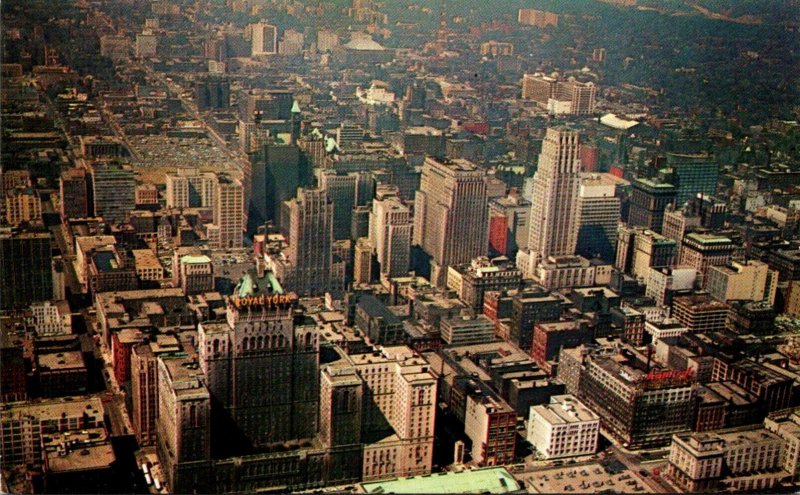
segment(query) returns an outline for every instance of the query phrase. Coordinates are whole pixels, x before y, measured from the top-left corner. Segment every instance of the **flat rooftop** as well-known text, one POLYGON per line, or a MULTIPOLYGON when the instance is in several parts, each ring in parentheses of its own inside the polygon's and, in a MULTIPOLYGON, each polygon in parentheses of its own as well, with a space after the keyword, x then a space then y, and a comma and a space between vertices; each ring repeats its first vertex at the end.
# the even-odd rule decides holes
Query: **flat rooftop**
POLYGON ((384 493, 422 493, 433 494, 482 493, 501 494, 519 491, 520 486, 508 470, 503 467, 490 467, 456 472, 442 472, 428 475, 365 483, 361 483, 360 487, 363 492, 375 494, 384 493))

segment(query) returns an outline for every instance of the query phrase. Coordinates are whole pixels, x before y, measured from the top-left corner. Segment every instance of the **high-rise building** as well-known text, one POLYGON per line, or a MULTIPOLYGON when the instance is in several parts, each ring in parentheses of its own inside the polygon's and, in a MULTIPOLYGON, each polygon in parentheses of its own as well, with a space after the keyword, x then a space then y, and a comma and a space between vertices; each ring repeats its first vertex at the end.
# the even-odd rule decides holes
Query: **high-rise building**
POLYGON ((324 190, 333 206, 333 232, 334 240, 341 240, 350 238, 352 219, 352 211, 356 202, 357 174, 337 174, 336 172, 328 170, 320 170, 318 177, 318 183, 321 189, 324 190))
POLYGON ((620 225, 618 232, 618 242, 615 267, 620 270, 643 280, 649 277, 651 268, 665 268, 672 267, 675 263, 675 256, 676 242, 652 231, 643 228, 620 225))
POLYGON ((616 196, 616 183, 605 179, 602 175, 592 174, 581 178, 578 200, 578 236, 576 248, 576 253, 587 258, 598 257, 605 261, 611 262, 615 259, 616 249, 617 231, 620 220, 621 209, 620 198, 616 196))
POLYGON ((706 288, 715 299, 725 302, 734 300, 751 301, 759 302, 764 301, 770 304, 774 304, 778 281, 778 273, 770 269, 766 263, 755 260, 750 260, 742 263, 733 261, 728 265, 713 265, 709 267, 706 277, 706 288))
POLYGON ((380 274, 387 278, 406 276, 409 270, 410 262, 410 249, 413 224, 409 210, 396 195, 391 192, 379 190, 378 196, 373 202, 372 210, 370 214, 370 223, 369 238, 380 267, 380 274))
POLYGON ((135 207, 135 185, 134 172, 130 166, 113 163, 95 163, 93 173, 93 197, 95 216, 102 217, 107 224, 117 224, 125 222, 127 217, 135 207))
POLYGON ((700 194, 707 196, 715 196, 719 177, 719 164, 712 155, 705 154, 689 154, 667 153, 666 166, 672 170, 676 177, 677 194, 676 203, 681 206, 691 199, 695 198, 700 194))
POLYGON ((492 200, 489 205, 490 229, 489 238, 490 248, 498 254, 514 257, 519 249, 527 247, 529 231, 528 224, 530 217, 531 202, 516 194, 512 194, 506 197, 492 200))
POLYGON ((60 197, 61 213, 62 219, 71 219, 88 217, 93 210, 90 199, 90 179, 85 169, 79 168, 66 169, 61 175, 60 180, 60 197))
POLYGON ((360 237, 356 242, 353 265, 353 281, 354 285, 369 284, 372 279, 372 245, 368 237, 360 237))
POLYGON ((212 173, 202 173, 193 168, 180 168, 173 174, 166 174, 166 204, 167 208, 210 208, 213 206, 214 194, 214 189, 216 182, 216 176, 212 173))
POLYGON ((676 201, 677 190, 674 185, 647 179, 637 179, 632 182, 632 189, 628 222, 630 226, 644 227, 658 233, 662 232, 665 211, 670 204, 674 205, 676 201))
POLYGON ((410 476, 430 473, 433 465, 434 422, 436 414, 436 379, 431 370, 428 362, 406 346, 382 347, 377 353, 349 355, 350 361, 364 383, 364 396, 361 440, 375 439, 364 447, 362 479, 369 480, 387 477, 410 476))
POLYGON ((479 257, 466 264, 451 265, 448 269, 447 287, 455 291, 461 300, 476 311, 480 311, 483 306, 484 295, 486 291, 510 289, 518 289, 522 283, 522 277, 521 273, 514 264, 504 257, 499 257, 492 260, 486 257, 479 257))
POLYGON ((198 364, 187 357, 171 356, 162 356, 157 359, 158 391, 157 438, 157 452, 167 484, 172 492, 190 492, 203 485, 197 482, 189 472, 184 473, 184 466, 211 460, 211 404, 209 392, 204 382, 203 373, 198 364))
POLYGON ((303 188, 297 191, 297 196, 285 203, 288 215, 288 236, 289 246, 286 252, 288 266, 286 270, 290 272, 293 286, 299 294, 322 294, 330 288, 332 261, 333 227, 333 205, 324 190, 303 188))
POLYGON ((361 443, 362 423, 364 400, 364 382, 354 368, 350 366, 334 366, 327 366, 321 373, 320 394, 320 440, 326 448, 332 448, 350 445, 357 445, 361 443))
POLYGON ((542 151, 539 158, 537 171, 534 175, 529 237, 527 250, 521 250, 517 256, 517 263, 526 278, 534 278, 540 262, 551 256, 569 256, 575 253, 578 235, 578 206, 580 162, 579 157, 580 142, 577 131, 562 127, 548 129, 542 144, 542 151))
POLYGON ((150 342, 138 344, 132 348, 130 357, 131 365, 131 413, 132 425, 140 445, 155 445, 157 433, 156 421, 158 414, 158 382, 157 357, 164 355, 179 355, 180 349, 177 338, 173 335, 159 334, 150 342))
POLYGON ((216 431, 231 444, 219 448, 257 448, 288 441, 313 437, 317 430, 317 410, 319 398, 319 349, 316 326, 294 322, 296 295, 284 292, 270 272, 263 277, 254 280, 252 274, 246 274, 234 292, 234 296, 228 305, 226 322, 200 323, 198 331, 198 349, 200 363, 206 376, 206 381, 214 406, 216 431))
POLYGON ((266 23, 266 20, 250 25, 252 33, 252 47, 251 52, 253 56, 276 54, 278 51, 278 45, 277 38, 278 34, 276 26, 266 23))
POLYGON ((556 95, 556 89, 558 85, 558 79, 538 73, 536 74, 524 74, 522 84, 522 99, 531 100, 535 102, 540 106, 546 108, 548 101, 556 95))
POLYGON ((572 115, 584 116, 593 115, 595 107, 595 100, 597 88, 595 84, 591 82, 584 83, 578 81, 570 80, 559 84, 559 93, 555 102, 548 100, 548 110, 552 113, 568 113, 572 115), (569 110, 565 112, 560 111, 562 101, 569 103, 569 110))
POLYGON ((213 223, 207 226, 209 244, 214 248, 220 249, 241 248, 243 244, 244 218, 243 214, 244 194, 242 183, 238 180, 223 174, 219 174, 214 189, 213 212, 213 223))
POLYGON ((32 302, 47 301, 53 297, 53 286, 51 240, 49 232, 28 232, 5 229, 0 232, 0 309, 6 310, 27 308, 32 302))
POLYGON ((733 253, 736 247, 733 241, 726 237, 714 234, 694 233, 689 233, 684 238, 681 252, 680 265, 690 266, 695 268, 698 272, 699 279, 702 287, 706 287, 706 278, 709 268, 713 265, 725 265, 731 262, 733 253))
POLYGON ((670 204, 664 212, 662 234, 666 237, 675 240, 677 244, 676 259, 681 260, 682 243, 684 236, 701 225, 701 217, 693 215, 688 208, 676 209, 670 204))
POLYGON ((526 350, 532 349, 534 325, 540 321, 555 321, 560 318, 562 309, 562 299, 541 288, 522 290, 512 297, 512 309, 510 335, 510 340, 519 347, 526 350))
POLYGON ((251 215, 256 225, 263 225, 267 220, 277 224, 279 220, 280 204, 284 201, 291 199, 296 193, 301 181, 300 172, 300 149, 293 143, 280 142, 272 140, 265 143, 261 149, 262 154, 251 158, 252 168, 252 181, 253 187, 250 204, 251 215))
POLYGON ((302 55, 305 41, 304 33, 291 29, 285 30, 279 46, 279 52, 281 55, 294 56, 302 55))
POLYGON ((568 383, 568 392, 577 385, 577 398, 598 415, 605 430, 627 448, 646 448, 667 445, 674 434, 689 431, 691 427, 697 386, 692 371, 647 370, 645 363, 631 355, 627 358, 612 349, 604 348, 589 350, 584 346, 579 348, 562 350, 559 361, 558 376, 568 383), (575 358, 566 359, 570 355, 575 358))
POLYGON ((17 226, 24 222, 40 222, 42 218, 42 206, 41 199, 37 191, 29 187, 18 187, 6 192, 5 199, 5 204, 6 222, 10 225, 17 226))
POLYGON ((447 266, 455 264, 465 263, 487 253, 488 215, 487 190, 484 172, 465 159, 441 160, 426 156, 420 186, 415 199, 414 243, 420 245, 425 252, 431 256, 431 283, 442 288, 446 282, 447 266))

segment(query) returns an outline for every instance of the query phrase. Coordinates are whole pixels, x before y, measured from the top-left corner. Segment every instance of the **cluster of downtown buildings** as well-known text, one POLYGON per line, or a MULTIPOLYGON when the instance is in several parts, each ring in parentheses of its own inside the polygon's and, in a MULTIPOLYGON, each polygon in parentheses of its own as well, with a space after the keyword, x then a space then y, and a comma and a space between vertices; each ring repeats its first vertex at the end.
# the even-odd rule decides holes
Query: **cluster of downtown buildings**
MULTIPOLYGON (((340 12, 329 4, 262 6, 257 2, 229 0, 220 11, 263 19, 242 23, 200 21, 188 2, 159 1, 137 6, 144 22, 111 17, 113 2, 78 2, 84 35, 97 41, 98 56, 114 61, 113 79, 88 78, 63 63, 39 27, 9 13, 6 51, 16 54, 3 64, 3 155, 0 239, 0 295, 2 359, 0 450, 4 486, 14 491, 149 491, 159 493, 316 490, 328 486, 371 492, 442 470, 497 467, 503 492, 522 489, 510 471, 532 447, 541 461, 593 456, 609 442, 622 452, 669 448, 659 489, 642 481, 642 490, 765 490, 795 483, 800 465, 800 341, 792 334, 800 329, 800 173, 795 162, 758 167, 713 153, 734 141, 711 121, 701 133, 689 120, 642 110, 640 88, 602 88, 605 48, 583 46, 584 69, 545 72, 514 55, 520 37, 561 28, 565 20, 557 13, 522 8, 506 30, 510 40, 485 38, 497 25, 473 26, 471 37, 443 13, 434 34, 406 26, 420 49, 387 48, 376 40, 391 37, 386 14, 363 0, 340 12), (265 20, 276 8, 282 19, 328 18, 325 27, 294 29, 265 20), (480 80, 468 65, 475 56, 494 66, 496 80, 480 80)), ((764 142, 796 129, 796 122, 769 121, 755 131, 764 142)), ((477 469, 457 473, 479 485, 489 474, 477 469)))

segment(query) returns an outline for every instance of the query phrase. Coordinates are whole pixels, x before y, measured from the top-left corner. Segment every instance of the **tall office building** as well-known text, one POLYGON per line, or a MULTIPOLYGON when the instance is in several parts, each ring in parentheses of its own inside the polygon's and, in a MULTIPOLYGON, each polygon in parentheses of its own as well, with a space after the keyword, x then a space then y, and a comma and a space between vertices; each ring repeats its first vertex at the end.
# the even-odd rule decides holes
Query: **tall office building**
POLYGON ((296 291, 301 294, 322 294, 329 289, 331 276, 333 233, 333 206, 325 191, 319 189, 303 188, 297 191, 297 196, 285 203, 288 215, 288 236, 289 246, 286 253, 290 267, 293 283, 296 291))
POLYGON ((192 473, 184 472, 183 466, 211 460, 211 406, 209 392, 204 383, 203 374, 196 362, 185 356, 162 356, 157 359, 158 386, 157 453, 168 485, 173 492, 193 492, 203 485, 193 478, 192 473))
POLYGON ((220 249, 239 248, 243 247, 244 217, 242 213, 244 201, 244 190, 241 181, 219 173, 214 189, 213 212, 213 224, 207 225, 209 244, 214 248, 220 249))
POLYGON ((92 209, 90 193, 91 191, 90 178, 85 169, 79 168, 66 169, 61 175, 60 180, 60 190, 61 212, 62 219, 79 218, 84 218, 89 216, 92 209))
POLYGON ((682 245, 680 261, 680 265, 691 266, 697 270, 702 288, 706 286, 706 279, 709 269, 712 265, 726 265, 731 262, 734 251, 737 246, 731 239, 720 235, 691 232, 685 236, 682 245))
POLYGON ((117 224, 125 222, 128 215, 135 207, 135 187, 134 172, 130 166, 113 163, 95 163, 93 173, 93 196, 95 215, 101 217, 107 224, 117 224))
POLYGON ((261 225, 268 221, 278 224, 281 203, 292 198, 301 182, 300 169, 300 150, 296 144, 276 141, 267 141, 257 154, 251 155, 253 187, 250 202, 252 224, 261 225))
POLYGON ((158 414, 158 378, 157 357, 162 356, 174 356, 183 355, 175 335, 160 334, 155 336, 152 341, 135 345, 131 349, 130 359, 131 363, 131 415, 133 427, 140 445, 152 445, 156 443, 157 431, 156 421, 158 414))
POLYGON ((498 254, 514 257, 518 250, 527 246, 529 232, 528 223, 530 216, 531 202, 525 199, 520 194, 512 193, 505 197, 492 200, 489 206, 490 227, 489 240, 490 248, 498 254))
POLYGON ((374 200, 370 220, 369 238, 380 267, 381 275, 388 278, 403 276, 408 274, 410 262, 410 249, 413 224, 408 206, 404 205, 396 195, 389 192, 385 194, 379 190, 378 197, 374 200))
POLYGON ((642 280, 647 280, 650 275, 650 268, 671 268, 675 263, 676 242, 659 234, 643 228, 620 225, 618 232, 618 242, 615 267, 621 271, 634 276, 642 280))
POLYGON ((53 294, 53 282, 51 244, 50 234, 46 232, 21 232, 8 229, 4 229, 0 234, 0 310, 27 308, 33 302, 52 300, 53 294))
POLYGON ((488 249, 488 208, 487 189, 484 172, 465 159, 447 160, 442 161, 431 157, 426 157, 422 173, 420 188, 416 195, 414 226, 414 243, 419 245, 431 258, 431 282, 442 288, 446 282, 447 266, 455 264, 466 263, 479 256, 485 255, 488 249))
POLYGON ((329 170, 320 170, 318 177, 318 184, 327 194, 333 206, 333 235, 335 240, 350 239, 352 223, 352 211, 356 203, 357 187, 358 178, 356 174, 345 174, 339 173, 329 170))
POLYGON ((293 293, 286 294, 270 274, 255 281, 249 273, 250 281, 242 280, 235 290, 235 294, 243 297, 229 301, 225 322, 200 323, 198 330, 198 344, 199 360, 205 374, 215 411, 216 431, 221 435, 231 434, 229 448, 243 448, 263 447, 273 443, 313 437, 317 429, 317 409, 319 398, 319 350, 316 326, 294 324, 296 297, 293 293), (261 283, 261 288, 248 291, 261 283), (245 303, 252 298, 256 303, 245 303))
POLYGON ((166 174, 166 204, 167 208, 201 208, 205 207, 209 208, 213 206, 214 190, 216 182, 216 178, 215 174, 210 172, 202 173, 193 168, 182 168, 177 170, 175 174, 166 174))
POLYGON ((662 232, 665 211, 669 205, 674 205, 676 201, 677 191, 674 185, 648 179, 637 179, 632 182, 632 191, 630 201, 630 207, 628 219, 628 224, 633 227, 644 227, 658 233, 662 232))
POLYGON ((369 284, 372 279, 372 245, 368 237, 362 237, 357 239, 354 250, 353 271, 353 281, 354 285, 369 284))
POLYGON ((667 167, 672 169, 676 177, 677 193, 676 203, 681 206, 691 199, 696 198, 700 193, 704 196, 715 196, 719 176, 719 164, 712 155, 704 154, 689 154, 667 153, 667 167))
POLYGON ((277 27, 273 25, 266 23, 266 21, 262 21, 251 25, 252 35, 252 48, 251 52, 253 56, 277 54, 277 27))
POLYGON ((706 278, 706 288, 713 298, 724 302, 736 300, 766 302, 770 305, 774 304, 777 289, 778 273, 770 268, 766 263, 756 260, 750 260, 742 263, 734 261, 728 265, 714 265, 709 267, 706 278))
POLYGON ((542 151, 539 157, 538 168, 534 176, 529 236, 527 249, 519 252, 517 256, 518 266, 526 278, 534 278, 538 264, 550 256, 574 255, 576 247, 578 234, 578 206, 580 161, 579 156, 580 145, 578 132, 564 127, 548 129, 542 144, 542 151))
POLYGON ((616 184, 600 175, 592 174, 581 178, 578 200, 578 236, 576 248, 576 253, 590 259, 596 256, 608 262, 614 262, 616 251, 617 229, 620 221, 621 207, 620 198, 616 196, 616 184))
POLYGON ((682 243, 685 235, 701 225, 701 217, 692 215, 688 207, 675 210, 674 205, 669 205, 664 213, 663 222, 662 233, 665 237, 675 240, 677 244, 676 259, 680 260, 682 243))

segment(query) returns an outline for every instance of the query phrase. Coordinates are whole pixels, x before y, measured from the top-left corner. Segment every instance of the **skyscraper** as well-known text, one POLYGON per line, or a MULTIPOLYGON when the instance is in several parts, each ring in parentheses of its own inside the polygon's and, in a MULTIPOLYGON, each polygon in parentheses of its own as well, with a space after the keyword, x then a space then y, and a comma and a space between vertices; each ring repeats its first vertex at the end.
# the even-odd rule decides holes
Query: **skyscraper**
POLYGON ((388 278, 408 275, 410 261, 410 249, 413 224, 408 207, 403 204, 397 196, 391 192, 379 190, 378 197, 374 200, 372 211, 370 215, 370 241, 380 265, 380 274, 388 278))
POLYGON ((135 207, 135 183, 133 171, 130 166, 113 163, 95 163, 93 174, 93 194, 95 215, 103 218, 106 223, 111 224, 123 223, 128 215, 135 207))
POLYGON ((333 233, 333 205, 325 191, 315 188, 303 188, 297 191, 297 196, 285 203, 288 211, 288 236, 289 246, 286 252, 290 266, 291 278, 296 291, 301 294, 322 294, 329 289, 331 273, 333 233))
POLYGON ((578 234, 578 206, 580 161, 579 156, 580 146, 578 132, 563 127, 548 129, 542 144, 542 151, 539 158, 537 171, 534 175, 529 238, 527 250, 521 250, 517 256, 517 263, 526 278, 534 278, 538 264, 549 256, 561 256, 575 254, 578 234))
POLYGON ((608 262, 613 262, 616 254, 616 247, 617 231, 621 210, 620 200, 615 194, 616 187, 614 182, 607 180, 602 175, 592 174, 582 178, 579 191, 578 204, 578 236, 576 250, 577 254, 591 259, 596 256, 608 262))
POLYGON ((235 290, 234 298, 229 302, 226 322, 201 323, 198 330, 198 347, 200 362, 206 375, 208 387, 218 419, 221 433, 236 432, 242 437, 229 439, 233 445, 238 440, 245 442, 244 448, 261 447, 277 442, 313 437, 317 429, 316 416, 319 397, 319 361, 317 331, 313 325, 295 325, 294 320, 294 305, 297 299, 293 293, 286 294, 271 274, 255 279, 252 274, 246 274, 235 290))
POLYGON ((488 250, 488 198, 484 172, 466 159, 442 160, 426 157, 422 173, 420 188, 416 195, 414 226, 414 243, 419 245, 431 258, 431 282, 442 288, 446 282, 447 266, 457 264, 466 263, 475 258, 486 254, 488 250))
POLYGON ((641 178, 633 181, 632 186, 628 224, 633 227, 637 226, 644 227, 658 233, 662 232, 665 211, 670 204, 675 205, 677 192, 674 185, 650 179, 641 178))
POLYGON ((166 206, 169 208, 183 208, 212 207, 214 195, 214 187, 217 179, 213 173, 200 173, 197 169, 191 168, 178 169, 175 174, 166 174, 166 206))
POLYGON ((8 230, 0 231, 0 310, 26 308, 33 302, 50 300, 53 296, 53 285, 51 243, 50 234, 46 232, 24 232, 8 230))
POLYGON ((207 226, 209 243, 212 247, 221 249, 242 247, 243 243, 244 218, 242 213, 244 198, 244 190, 240 181, 223 174, 219 174, 214 189, 213 214, 213 224, 207 226))
POLYGON ((251 52, 253 56, 275 54, 277 53, 277 30, 276 26, 266 23, 266 21, 262 21, 251 25, 252 33, 252 50, 251 52))
POLYGON ((292 198, 301 182, 300 169, 300 150, 295 143, 276 140, 268 140, 257 152, 251 155, 253 189, 249 204, 251 225, 262 225, 267 221, 278 222, 281 203, 292 198))
POLYGON ((328 197, 333 205, 333 235, 335 240, 349 239, 351 234, 352 214, 352 210, 356 203, 357 174, 339 174, 330 170, 322 170, 318 177, 318 182, 321 188, 327 193, 328 197))
POLYGON ((701 193, 705 196, 715 196, 719 175, 719 163, 709 154, 689 154, 667 153, 667 166, 673 170, 677 179, 677 205, 682 206, 688 201, 701 193))

